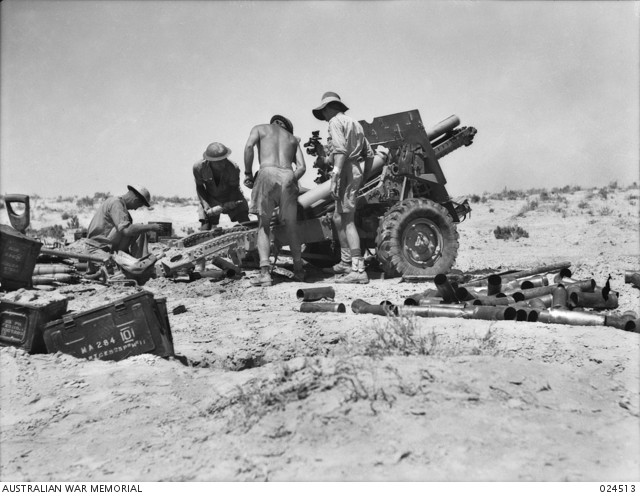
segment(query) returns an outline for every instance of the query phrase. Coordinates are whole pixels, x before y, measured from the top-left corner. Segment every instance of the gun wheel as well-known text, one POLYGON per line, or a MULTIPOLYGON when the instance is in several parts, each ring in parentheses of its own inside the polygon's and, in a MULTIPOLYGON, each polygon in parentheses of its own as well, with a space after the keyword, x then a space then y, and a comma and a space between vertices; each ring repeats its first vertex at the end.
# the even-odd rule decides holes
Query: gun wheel
POLYGON ((448 273, 456 260, 459 245, 457 229, 453 220, 445 208, 437 203, 424 199, 408 199, 394 206, 386 213, 380 224, 376 238, 377 256, 386 274, 390 276, 407 275, 435 275, 439 273, 448 273))

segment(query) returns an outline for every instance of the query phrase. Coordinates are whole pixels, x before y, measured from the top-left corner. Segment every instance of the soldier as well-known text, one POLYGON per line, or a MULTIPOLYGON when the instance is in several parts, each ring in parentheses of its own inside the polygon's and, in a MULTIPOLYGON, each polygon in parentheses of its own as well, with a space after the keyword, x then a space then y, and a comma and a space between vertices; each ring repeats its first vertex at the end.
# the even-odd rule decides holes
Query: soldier
POLYGON ((218 225, 221 213, 227 214, 232 222, 249 222, 248 211, 248 204, 240 189, 240 171, 239 166, 226 158, 231 154, 231 150, 221 143, 214 142, 209 145, 203 155, 203 159, 193 165, 193 173, 195 180, 197 193, 200 204, 198 211, 201 231, 209 230, 214 226, 218 225))
POLYGON ((327 121, 329 125, 329 137, 331 144, 328 151, 326 160, 333 164, 333 172, 331 178, 331 194, 335 201, 333 219, 341 246, 341 261, 333 267, 333 273, 343 275, 335 282, 365 284, 370 281, 365 271, 359 236, 354 222, 357 193, 363 182, 363 169, 370 169, 374 154, 364 135, 363 127, 358 122, 343 113, 349 109, 335 92, 326 92, 322 97, 321 105, 311 111, 317 119, 327 121), (360 164, 363 157, 365 161, 364 167, 360 164))
POLYGON ((134 224, 128 211, 137 209, 143 206, 150 207, 150 193, 145 187, 129 185, 127 193, 119 197, 109 197, 101 204, 91 221, 88 230, 87 237, 89 244, 95 247, 105 248, 110 252, 123 251, 137 258, 142 258, 148 254, 146 233, 152 231, 158 232, 162 230, 162 226, 156 223, 144 224, 134 224))
POLYGON ((298 181, 306 171, 306 166, 300 146, 300 139, 293 135, 293 126, 289 120, 282 116, 274 115, 268 124, 257 125, 252 128, 244 150, 245 176, 244 185, 252 189, 251 202, 251 212, 258 215, 259 221, 257 241, 261 273, 251 284, 258 286, 270 286, 272 282, 270 270, 270 221, 275 208, 279 207, 280 220, 285 224, 294 266, 294 275, 299 280, 304 280, 304 273, 301 255, 301 245, 296 228, 297 214, 298 181), (257 145, 260 168, 254 179, 252 171, 255 145, 257 145), (291 165, 296 162, 295 172, 291 165))

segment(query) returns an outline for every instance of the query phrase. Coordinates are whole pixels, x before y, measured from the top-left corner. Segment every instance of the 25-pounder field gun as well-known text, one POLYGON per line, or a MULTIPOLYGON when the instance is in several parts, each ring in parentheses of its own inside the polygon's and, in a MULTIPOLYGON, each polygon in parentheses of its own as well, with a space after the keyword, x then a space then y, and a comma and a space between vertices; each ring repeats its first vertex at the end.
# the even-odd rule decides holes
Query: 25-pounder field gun
MULTIPOLYGON (((466 201, 454 202, 446 192, 446 180, 438 160, 458 148, 471 145, 477 130, 472 127, 459 127, 460 119, 454 115, 426 130, 417 109, 405 112, 374 118, 372 122, 361 121, 365 134, 376 154, 371 170, 366 171, 365 183, 359 193, 355 220, 363 249, 374 251, 385 273, 390 276, 432 275, 449 272, 456 259, 459 245, 456 224, 464 220, 471 209, 466 201)), ((301 193, 298 199, 298 228, 303 246, 303 258, 316 266, 329 266, 339 261, 339 246, 331 218, 334 204, 330 194, 330 167, 323 159, 325 152, 319 132, 315 131, 305 145, 309 154, 317 157, 314 166, 318 171, 317 186, 301 193)), ((256 250, 256 227, 254 222, 230 228, 198 233, 182 239, 161 261, 163 272, 168 276, 193 268, 197 261, 217 255, 228 255, 238 264, 247 253, 256 250)), ((274 243, 279 246, 288 246, 285 229, 273 216, 272 233, 274 243)))

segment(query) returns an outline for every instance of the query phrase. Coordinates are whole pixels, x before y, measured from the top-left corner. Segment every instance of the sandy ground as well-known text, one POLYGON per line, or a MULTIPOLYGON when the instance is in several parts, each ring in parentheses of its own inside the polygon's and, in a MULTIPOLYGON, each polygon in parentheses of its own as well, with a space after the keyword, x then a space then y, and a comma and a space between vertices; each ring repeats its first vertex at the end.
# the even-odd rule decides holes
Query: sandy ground
MULTIPOLYGON (((87 361, 60 354, 30 355, 16 348, 0 348, 0 479, 17 481, 255 481, 640 481, 640 334, 599 326, 579 326, 434 318, 401 320, 351 313, 350 304, 357 297, 376 304, 385 299, 396 303, 433 285, 402 282, 371 271, 371 285, 353 287, 334 284, 331 277, 310 270, 310 281, 303 284, 280 279, 270 288, 252 288, 246 278, 180 283, 164 279, 152 280, 143 288, 167 299, 175 349, 182 359, 140 355, 119 362, 87 361), (338 301, 347 304, 347 314, 299 313, 296 289, 333 284, 338 301), (182 304, 188 311, 175 315, 170 311, 182 304)), ((624 282, 623 271, 639 269, 638 189, 615 189, 604 199, 594 190, 553 195, 520 217, 526 199, 474 202, 471 218, 459 225, 460 247, 456 268, 463 271, 523 269, 568 260, 576 279, 593 277, 602 286, 610 274, 612 289, 619 292, 620 311, 640 309, 640 290, 624 282), (494 238, 494 227, 514 224, 526 228, 530 237, 507 241, 494 238)), ((75 284, 55 290, 69 297, 69 310, 95 306, 134 290, 75 284)), ((172 220, 179 234, 195 226, 195 205, 156 206, 154 210, 134 213, 136 220, 172 220)), ((74 204, 40 199, 33 216, 34 228, 58 222, 61 211, 78 215, 82 225, 88 225, 89 211, 73 212, 74 204)))

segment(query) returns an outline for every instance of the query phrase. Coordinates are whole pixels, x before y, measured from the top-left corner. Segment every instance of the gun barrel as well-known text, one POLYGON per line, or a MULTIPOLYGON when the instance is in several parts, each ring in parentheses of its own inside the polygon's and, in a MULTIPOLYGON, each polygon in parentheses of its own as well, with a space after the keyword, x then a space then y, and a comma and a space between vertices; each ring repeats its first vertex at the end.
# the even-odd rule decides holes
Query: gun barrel
POLYGON ((438 123, 432 127, 426 130, 427 137, 432 141, 452 130, 461 123, 459 117, 455 115, 452 115, 438 123))

